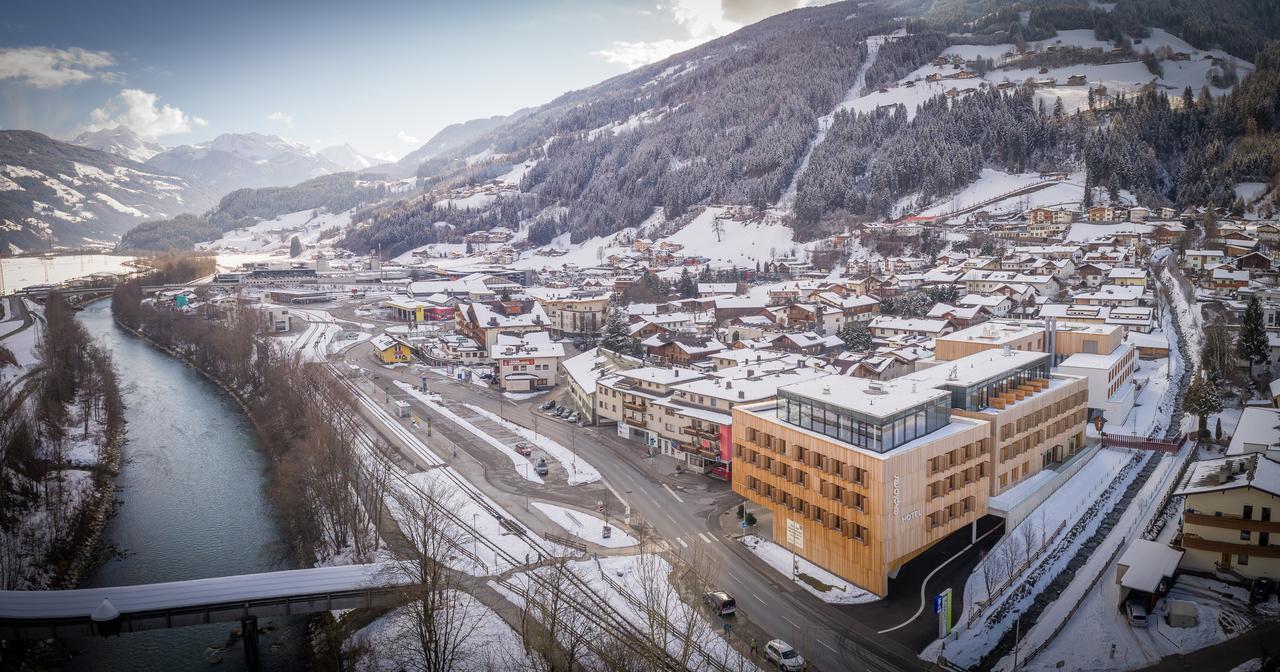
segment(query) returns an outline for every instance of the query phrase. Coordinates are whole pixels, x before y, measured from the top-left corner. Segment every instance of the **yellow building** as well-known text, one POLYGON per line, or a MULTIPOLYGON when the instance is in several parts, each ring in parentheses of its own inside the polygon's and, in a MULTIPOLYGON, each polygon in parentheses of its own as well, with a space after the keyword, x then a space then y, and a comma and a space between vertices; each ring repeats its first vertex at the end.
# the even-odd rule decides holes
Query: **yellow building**
POLYGON ((1227 570, 1248 578, 1265 577, 1280 579, 1280 464, 1260 453, 1246 453, 1241 455, 1198 461, 1188 470, 1175 493, 1184 497, 1180 543, 1185 552, 1181 564, 1182 568, 1207 572, 1227 570), (1276 534, 1277 545, 1272 543, 1271 534, 1276 534))
POLYGON ((384 364, 391 364, 409 362, 414 360, 414 349, 408 343, 386 334, 381 334, 371 339, 377 358, 384 364))

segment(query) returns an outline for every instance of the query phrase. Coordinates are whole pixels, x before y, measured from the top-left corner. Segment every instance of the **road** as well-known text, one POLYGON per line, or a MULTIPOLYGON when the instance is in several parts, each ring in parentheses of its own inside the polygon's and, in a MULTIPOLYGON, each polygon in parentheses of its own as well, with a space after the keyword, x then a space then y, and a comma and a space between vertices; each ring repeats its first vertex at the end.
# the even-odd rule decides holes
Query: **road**
MULTIPOLYGON (((522 401, 506 400, 495 391, 425 370, 406 367, 384 368, 373 363, 371 347, 363 342, 344 351, 345 363, 376 371, 378 385, 389 392, 398 392, 391 380, 417 385, 425 374, 430 389, 451 401, 485 408, 566 446, 572 446, 599 471, 620 504, 610 504, 610 516, 627 517, 632 527, 652 530, 673 553, 717 569, 716 585, 736 596, 742 615, 734 635, 766 641, 766 636, 787 639, 820 670, 930 670, 930 664, 917 658, 916 651, 934 637, 932 610, 889 636, 876 633, 887 624, 898 625, 920 611, 920 582, 931 567, 966 547, 967 534, 940 546, 919 563, 904 568, 903 586, 884 601, 858 607, 837 606, 825 603, 788 580, 729 537, 721 523, 741 500, 724 484, 699 475, 663 472, 660 458, 649 458, 640 444, 619 438, 611 428, 579 427, 538 414, 537 403, 546 397, 522 401), (903 641, 919 643, 914 648, 903 641)), ((463 428, 415 403, 414 413, 431 420, 433 435, 444 434, 448 441, 474 456, 496 452, 463 428)), ((503 457, 485 469, 485 482, 477 486, 502 489, 509 495, 528 495, 530 487, 537 499, 559 499, 542 486, 493 473, 503 469, 503 457)), ((978 554, 972 549, 946 568, 959 577, 959 586, 978 554)), ((932 587, 944 577, 941 573, 928 585, 932 587)), ((504 471, 514 471, 507 460, 504 471)))

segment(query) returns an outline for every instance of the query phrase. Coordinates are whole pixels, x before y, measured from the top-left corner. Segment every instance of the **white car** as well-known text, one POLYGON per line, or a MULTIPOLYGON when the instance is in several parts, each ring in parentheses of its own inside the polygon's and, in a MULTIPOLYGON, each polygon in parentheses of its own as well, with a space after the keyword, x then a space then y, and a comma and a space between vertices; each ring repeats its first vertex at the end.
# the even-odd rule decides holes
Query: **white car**
POLYGON ((804 669, 805 661, 792 647, 783 640, 777 639, 769 641, 766 645, 765 650, 766 658, 783 670, 792 672, 804 669))

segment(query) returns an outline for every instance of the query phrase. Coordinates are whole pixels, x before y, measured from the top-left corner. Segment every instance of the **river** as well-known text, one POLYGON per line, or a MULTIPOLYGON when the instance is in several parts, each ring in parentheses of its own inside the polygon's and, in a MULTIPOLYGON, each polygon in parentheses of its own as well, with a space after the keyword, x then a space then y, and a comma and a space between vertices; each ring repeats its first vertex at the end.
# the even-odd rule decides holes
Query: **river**
MULTIPOLYGON (((111 351, 125 392, 127 429, 123 468, 116 482, 119 505, 102 536, 123 555, 96 568, 80 587, 114 586, 201 578, 290 568, 280 532, 264 492, 266 460, 252 426, 237 404, 195 371, 114 325, 108 301, 97 301, 80 313, 80 320, 97 342, 111 351)), ((239 623, 220 624, 129 634, 109 639, 85 638, 67 642, 76 655, 70 666, 73 670, 163 671, 208 670, 207 648, 227 645, 229 632, 239 623)), ((293 670, 305 667, 305 619, 263 619, 259 625, 278 628, 261 638, 263 670, 293 670)), ((238 642, 227 651, 218 669, 246 670, 243 651, 238 642)))

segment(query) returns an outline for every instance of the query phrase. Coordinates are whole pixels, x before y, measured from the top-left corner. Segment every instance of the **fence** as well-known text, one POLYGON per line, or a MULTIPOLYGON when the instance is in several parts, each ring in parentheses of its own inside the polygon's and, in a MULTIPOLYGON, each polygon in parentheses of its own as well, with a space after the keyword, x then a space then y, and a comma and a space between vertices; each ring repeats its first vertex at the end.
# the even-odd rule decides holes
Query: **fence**
POLYGON ((587 547, 585 543, 571 538, 551 533, 543 533, 543 537, 548 541, 553 543, 573 549, 585 554, 587 551, 587 547))
POLYGON ((1187 435, 1182 435, 1175 439, 1163 439, 1152 437, 1104 433, 1101 434, 1102 445, 1107 446, 1157 451, 1171 453, 1176 453, 1187 442, 1187 435))

